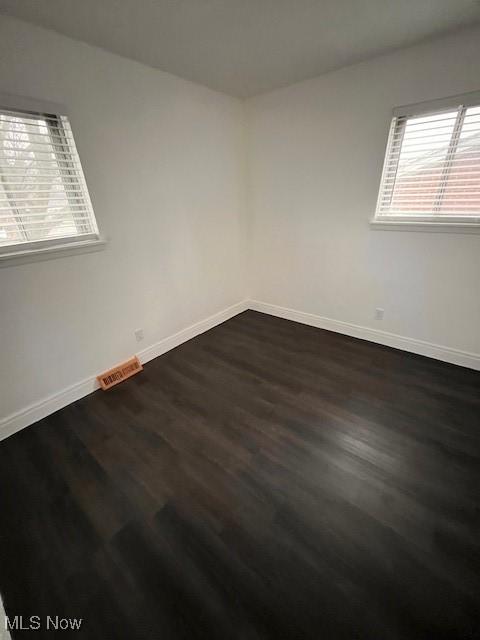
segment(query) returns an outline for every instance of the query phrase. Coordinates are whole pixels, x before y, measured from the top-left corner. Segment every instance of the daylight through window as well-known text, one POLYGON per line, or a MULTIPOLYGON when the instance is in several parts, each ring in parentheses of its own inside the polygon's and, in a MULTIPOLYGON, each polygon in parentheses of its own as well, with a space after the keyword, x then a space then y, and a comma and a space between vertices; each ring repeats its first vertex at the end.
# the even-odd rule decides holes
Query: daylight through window
POLYGON ((47 114, 23 113, 0 109, 0 253, 17 248, 24 250, 62 243, 98 238, 98 230, 72 133, 67 117, 47 114))
POLYGON ((480 222, 480 106, 459 106, 455 108, 416 116, 398 116, 393 119, 390 134, 376 214, 376 220, 466 222, 480 222))

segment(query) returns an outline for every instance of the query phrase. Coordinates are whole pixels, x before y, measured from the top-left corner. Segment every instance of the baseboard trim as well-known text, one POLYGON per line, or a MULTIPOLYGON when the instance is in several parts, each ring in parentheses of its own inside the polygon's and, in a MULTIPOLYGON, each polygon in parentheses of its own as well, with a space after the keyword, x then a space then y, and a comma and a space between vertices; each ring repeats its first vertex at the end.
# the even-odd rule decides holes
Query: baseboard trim
POLYGON ((149 347, 148 347, 137 354, 140 360, 143 364, 161 355, 200 334, 203 333, 246 310, 249 308, 248 301, 244 300, 229 307, 174 334, 165 338, 149 347))
MULTIPOLYGON (((98 389, 99 386, 95 374, 90 376, 15 413, 0 420, 0 441, 28 426, 40 420, 73 402, 82 398, 98 389)), ((143 364, 163 354, 198 335, 233 317, 249 308, 248 301, 245 300, 231 306, 176 333, 161 340, 137 353, 140 360, 143 364)))
POLYGON ((473 369, 480 370, 480 354, 467 352, 436 344, 354 324, 325 317, 255 300, 249 300, 249 308, 256 311, 339 333, 432 358, 453 364, 473 369))
MULTIPOLYGON (((255 300, 244 300, 155 343, 137 354, 143 364, 159 356, 244 311, 249 309, 380 344, 436 359, 449 363, 473 369, 480 370, 480 354, 467 352, 362 326, 255 300)), ((95 374, 0 420, 0 441, 26 427, 93 392, 99 388, 95 374)))

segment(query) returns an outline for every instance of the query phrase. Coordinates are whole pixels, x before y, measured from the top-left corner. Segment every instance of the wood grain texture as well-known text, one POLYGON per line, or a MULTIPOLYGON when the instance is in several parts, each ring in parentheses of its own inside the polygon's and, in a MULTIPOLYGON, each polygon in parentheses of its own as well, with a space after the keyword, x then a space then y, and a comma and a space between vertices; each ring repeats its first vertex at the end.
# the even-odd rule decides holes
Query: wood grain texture
POLYGON ((458 639, 480 637, 480 373, 277 318, 247 311, 147 364, 143 372, 106 393, 94 393, 0 443, 0 587, 8 616, 55 615, 84 618, 81 632, 13 632, 13 638, 42 637, 216 640, 303 639, 458 639))

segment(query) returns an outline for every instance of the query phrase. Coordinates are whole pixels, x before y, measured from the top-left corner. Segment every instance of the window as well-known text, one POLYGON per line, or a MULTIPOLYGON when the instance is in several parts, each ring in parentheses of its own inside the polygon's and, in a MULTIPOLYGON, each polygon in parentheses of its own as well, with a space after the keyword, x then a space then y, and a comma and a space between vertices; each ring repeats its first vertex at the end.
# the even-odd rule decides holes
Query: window
POLYGON ((399 109, 392 120, 376 213, 375 222, 419 223, 476 225, 480 224, 480 94, 462 102, 449 99, 431 107, 419 105, 409 108, 399 109))
POLYGON ((42 250, 46 248, 98 240, 98 229, 69 122, 66 116, 43 112, 22 111, 0 108, 0 256, 42 250))

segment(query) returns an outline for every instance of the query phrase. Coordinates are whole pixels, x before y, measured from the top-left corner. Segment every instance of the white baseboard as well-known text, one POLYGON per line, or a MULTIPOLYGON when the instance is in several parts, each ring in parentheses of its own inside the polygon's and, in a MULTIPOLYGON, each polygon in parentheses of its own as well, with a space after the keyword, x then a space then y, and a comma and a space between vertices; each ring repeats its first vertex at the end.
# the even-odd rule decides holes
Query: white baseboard
MULTIPOLYGON (((148 362, 185 342, 225 321, 249 308, 253 310, 309 325, 411 352, 480 371, 480 354, 467 352, 358 325, 324 317, 254 300, 245 300, 229 307, 146 348, 137 354, 142 363, 148 362)), ((0 420, 0 440, 5 438, 98 389, 98 385, 95 374, 57 392, 15 413, 0 420)))
POLYGON ((25 408, 6 417, 0 420, 0 441, 13 434, 62 408, 91 393, 96 390, 98 384, 95 376, 92 376, 63 389, 60 391, 30 405, 25 408))
MULTIPOLYGON (((49 415, 71 403, 95 391, 99 386, 94 374, 15 413, 0 420, 0 440, 5 438, 49 415)), ((248 301, 242 301, 188 327, 146 348, 137 354, 141 362, 145 363, 154 358, 161 355, 211 328, 248 309, 248 301)))
POLYGON ((467 352, 436 344, 354 324, 291 309, 255 300, 250 300, 248 305, 250 309, 271 315, 354 337, 432 358, 453 364, 473 369, 480 370, 480 354, 467 352))
POLYGON ((140 360, 143 364, 161 355, 200 334, 235 316, 249 308, 248 301, 244 300, 229 307, 172 335, 165 338, 151 346, 143 350, 137 354, 140 360))

